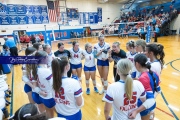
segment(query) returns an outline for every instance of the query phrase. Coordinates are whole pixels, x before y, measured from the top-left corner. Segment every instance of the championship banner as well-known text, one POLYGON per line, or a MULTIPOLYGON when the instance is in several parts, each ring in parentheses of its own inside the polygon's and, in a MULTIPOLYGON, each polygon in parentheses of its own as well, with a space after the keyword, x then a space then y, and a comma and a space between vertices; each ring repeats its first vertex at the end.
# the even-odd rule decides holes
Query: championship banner
POLYGON ((7 5, 0 3, 0 25, 15 25, 34 24, 44 24, 49 23, 48 13, 47 6, 43 5, 30 5, 14 4, 7 4, 7 5))

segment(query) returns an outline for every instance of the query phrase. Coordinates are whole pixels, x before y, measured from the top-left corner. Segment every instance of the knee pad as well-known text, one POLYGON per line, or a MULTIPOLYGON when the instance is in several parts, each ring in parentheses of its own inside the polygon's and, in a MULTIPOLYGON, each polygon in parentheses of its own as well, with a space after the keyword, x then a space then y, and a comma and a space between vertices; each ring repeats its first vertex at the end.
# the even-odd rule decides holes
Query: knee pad
POLYGON ((96 84, 96 80, 93 80, 93 84, 96 84))
POLYGON ((89 80, 86 80, 86 84, 89 84, 89 80))

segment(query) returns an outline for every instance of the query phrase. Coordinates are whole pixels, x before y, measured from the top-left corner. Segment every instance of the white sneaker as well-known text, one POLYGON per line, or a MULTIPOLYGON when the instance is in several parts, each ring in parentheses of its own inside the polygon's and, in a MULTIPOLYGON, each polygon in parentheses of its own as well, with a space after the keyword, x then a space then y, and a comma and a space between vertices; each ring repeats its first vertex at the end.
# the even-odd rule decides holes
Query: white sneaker
POLYGON ((105 102, 105 94, 106 96, 105 92, 102 99, 103 102, 105 102))
POLYGON ((99 94, 103 94, 104 92, 104 87, 100 92, 99 90, 99 94))

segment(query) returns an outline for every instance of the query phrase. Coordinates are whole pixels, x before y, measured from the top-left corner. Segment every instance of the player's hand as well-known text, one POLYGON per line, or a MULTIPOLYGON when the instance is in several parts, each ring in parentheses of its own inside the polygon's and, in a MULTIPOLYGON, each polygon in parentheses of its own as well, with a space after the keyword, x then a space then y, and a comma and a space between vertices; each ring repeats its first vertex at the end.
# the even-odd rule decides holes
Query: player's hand
POLYGON ((38 93, 44 97, 48 96, 46 95, 48 94, 44 91, 41 91, 38 93))
POLYGON ((128 118, 131 119, 135 119, 137 114, 136 110, 132 111, 130 114, 129 112, 128 118))

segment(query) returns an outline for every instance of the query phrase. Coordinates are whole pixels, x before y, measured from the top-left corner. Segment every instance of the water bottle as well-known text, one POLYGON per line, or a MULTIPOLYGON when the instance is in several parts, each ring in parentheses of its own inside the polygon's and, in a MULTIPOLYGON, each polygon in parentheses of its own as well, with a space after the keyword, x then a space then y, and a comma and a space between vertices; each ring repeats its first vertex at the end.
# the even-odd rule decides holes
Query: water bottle
POLYGON ((94 49, 93 54, 94 54, 94 58, 97 58, 97 49, 94 49))

